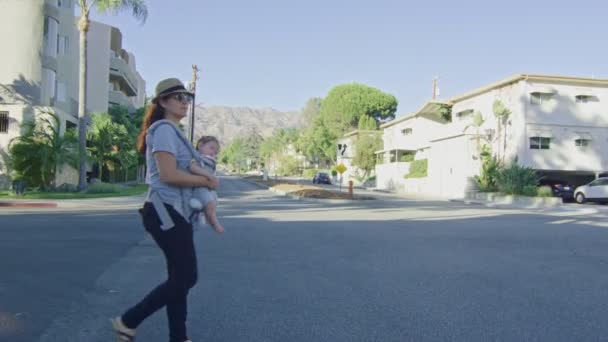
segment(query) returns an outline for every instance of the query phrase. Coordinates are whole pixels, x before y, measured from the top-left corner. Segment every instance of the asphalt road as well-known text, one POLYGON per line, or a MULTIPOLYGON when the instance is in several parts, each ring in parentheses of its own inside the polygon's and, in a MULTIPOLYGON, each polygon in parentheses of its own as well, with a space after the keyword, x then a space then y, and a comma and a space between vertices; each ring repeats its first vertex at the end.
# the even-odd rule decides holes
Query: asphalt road
MULTIPOLYGON (((189 323, 192 340, 199 341, 332 341, 600 341, 608 339, 608 305, 608 233, 605 214, 541 213, 473 207, 455 203, 393 199, 344 205, 301 202, 274 196, 240 179, 223 178, 219 214, 228 232, 223 236, 215 235, 210 228, 196 232, 201 282, 191 292, 189 323)), ((107 211, 86 209, 72 212, 2 211, 0 217, 0 341, 23 342, 62 341, 112 342, 108 319, 139 299, 165 277, 162 256, 151 240, 147 238, 133 209, 112 209, 107 211)), ((138 330, 138 341, 168 341, 164 310, 145 322, 138 330)))

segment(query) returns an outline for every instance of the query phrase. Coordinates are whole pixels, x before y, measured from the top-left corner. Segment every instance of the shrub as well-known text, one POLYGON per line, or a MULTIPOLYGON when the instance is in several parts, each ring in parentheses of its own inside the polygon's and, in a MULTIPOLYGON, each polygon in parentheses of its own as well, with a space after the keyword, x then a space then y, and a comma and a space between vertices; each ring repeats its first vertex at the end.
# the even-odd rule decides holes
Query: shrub
POLYGON ((538 193, 538 188, 534 185, 527 185, 523 187, 522 192, 521 194, 525 196, 535 197, 538 193))
POLYGON ((542 187, 538 187, 537 190, 536 196, 541 197, 551 197, 554 195, 550 186, 540 186, 542 187))
POLYGON ((125 188, 122 186, 117 184, 105 183, 98 183, 96 184, 91 184, 87 189, 87 193, 95 194, 108 193, 119 193, 125 188))
POLYGON ((281 156, 279 159, 279 165, 277 171, 277 173, 281 176, 292 176, 298 174, 299 164, 295 157, 291 156, 281 156))
POLYGON ((415 155, 413 154, 405 154, 400 157, 400 162, 413 162, 415 157, 415 155))
POLYGON ((331 175, 334 177, 336 177, 338 173, 337 170, 333 169, 331 171, 331 175))
POLYGON ((499 190, 502 192, 507 194, 520 195, 526 192, 534 197, 536 194, 536 186, 538 179, 536 173, 533 169, 514 163, 507 167, 500 168, 496 176, 496 182, 499 190), (535 190, 531 190, 533 186, 535 190))
POLYGON ((480 191, 485 192, 492 192, 497 190, 496 179, 497 175, 501 168, 499 161, 493 156, 489 147, 486 145, 483 146, 481 151, 480 156, 482 163, 482 167, 480 175, 475 177, 476 182, 479 187, 480 191))
POLYGON ((410 167, 410 171, 406 176, 405 174, 405 178, 423 178, 427 176, 428 166, 428 160, 426 159, 422 159, 420 160, 415 160, 411 163, 410 167))
POLYGON ((312 178, 317 174, 315 173, 321 172, 317 169, 304 169, 302 173, 302 176, 305 178, 312 178))

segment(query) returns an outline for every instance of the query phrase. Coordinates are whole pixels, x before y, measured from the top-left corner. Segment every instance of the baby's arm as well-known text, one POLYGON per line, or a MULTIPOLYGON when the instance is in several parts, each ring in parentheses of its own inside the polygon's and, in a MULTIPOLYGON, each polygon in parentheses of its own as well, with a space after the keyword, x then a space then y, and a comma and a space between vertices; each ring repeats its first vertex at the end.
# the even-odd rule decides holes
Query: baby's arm
POLYGON ((190 171, 195 174, 203 176, 212 177, 214 177, 214 175, 210 172, 201 167, 196 160, 192 160, 190 163, 190 171))

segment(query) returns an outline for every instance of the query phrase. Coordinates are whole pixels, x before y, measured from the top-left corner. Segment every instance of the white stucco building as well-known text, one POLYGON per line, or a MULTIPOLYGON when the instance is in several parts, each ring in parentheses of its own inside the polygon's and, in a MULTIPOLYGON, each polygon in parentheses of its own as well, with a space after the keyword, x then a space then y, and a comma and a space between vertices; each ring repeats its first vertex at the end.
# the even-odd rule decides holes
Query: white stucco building
POLYGON ((463 197, 465 193, 476 186, 472 178, 480 172, 479 145, 488 144, 499 159, 507 163, 514 161, 537 170, 540 175, 566 180, 574 184, 580 184, 608 171, 608 149, 602 148, 608 141, 608 80, 600 79, 524 74, 514 76, 442 102, 428 102, 422 109, 408 117, 395 120, 384 125, 385 150, 420 150, 420 145, 427 145, 423 155, 416 154, 416 159, 428 158, 428 177, 415 180, 401 180, 406 166, 381 164, 377 169, 378 179, 385 179, 378 187, 390 188, 391 181, 397 191, 414 192, 452 198, 463 197), (397 128, 416 121, 425 120, 427 129, 422 135, 408 141, 404 130, 397 128), (493 105, 499 99, 511 113, 503 125, 495 116, 493 105), (451 109, 451 120, 442 120, 446 108, 451 109), (476 115, 480 119, 481 125, 474 125, 476 115))
MULTIPOLYGON (((62 132, 67 128, 78 127, 79 35, 75 13, 76 0, 2 0, 0 7, 0 32, 6 33, 3 43, 4 53, 0 55, 0 156, 6 155, 10 141, 22 134, 21 123, 32 120, 42 113, 53 113, 59 118, 62 132)), ((89 33, 88 52, 89 63, 87 87, 88 112, 104 112, 114 104, 124 105, 133 110, 144 105, 145 99, 145 82, 136 69, 134 56, 122 48, 122 36, 117 28, 93 22, 89 33)), ((56 184, 77 183, 77 175, 74 169, 66 168, 57 175, 56 184)), ((6 187, 8 183, 7 170, 4 159, 0 157, 0 188, 6 187)))

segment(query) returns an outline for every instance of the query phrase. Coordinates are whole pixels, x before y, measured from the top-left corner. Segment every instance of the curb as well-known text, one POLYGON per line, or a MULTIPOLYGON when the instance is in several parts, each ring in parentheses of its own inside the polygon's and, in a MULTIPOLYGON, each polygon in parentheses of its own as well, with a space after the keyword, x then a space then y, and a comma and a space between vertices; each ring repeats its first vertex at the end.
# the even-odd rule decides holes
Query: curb
POLYGON ((315 203, 343 204, 350 204, 364 202, 371 200, 367 200, 359 199, 361 200, 337 199, 329 199, 313 198, 300 196, 291 194, 283 191, 277 190, 271 189, 273 188, 268 188, 269 191, 281 196, 287 197, 296 200, 315 203))
POLYGON ((21 208, 56 208, 58 207, 57 203, 51 202, 25 202, 15 201, 11 202, 5 201, 0 201, 0 207, 21 208))
POLYGON ((469 205, 475 205, 484 206, 489 208, 500 209, 513 209, 534 210, 546 210, 563 208, 563 205, 545 206, 528 206, 496 203, 491 201, 480 201, 460 199, 450 199, 447 201, 454 203, 461 203, 469 205))

